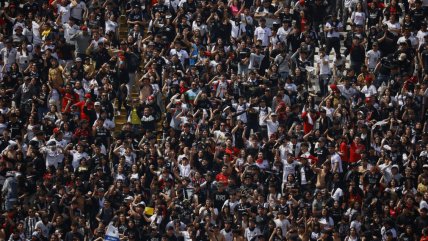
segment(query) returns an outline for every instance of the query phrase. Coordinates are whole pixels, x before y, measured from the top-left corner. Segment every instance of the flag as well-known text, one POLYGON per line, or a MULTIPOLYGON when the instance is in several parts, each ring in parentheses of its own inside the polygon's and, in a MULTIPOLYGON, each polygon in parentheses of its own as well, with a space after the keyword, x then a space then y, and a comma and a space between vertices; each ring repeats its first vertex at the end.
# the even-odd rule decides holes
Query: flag
POLYGON ((118 228, 117 228, 110 223, 108 226, 105 238, 105 241, 119 241, 119 235, 118 228))
POLYGON ((150 207, 145 207, 144 213, 150 216, 152 216, 154 213, 154 208, 150 207))

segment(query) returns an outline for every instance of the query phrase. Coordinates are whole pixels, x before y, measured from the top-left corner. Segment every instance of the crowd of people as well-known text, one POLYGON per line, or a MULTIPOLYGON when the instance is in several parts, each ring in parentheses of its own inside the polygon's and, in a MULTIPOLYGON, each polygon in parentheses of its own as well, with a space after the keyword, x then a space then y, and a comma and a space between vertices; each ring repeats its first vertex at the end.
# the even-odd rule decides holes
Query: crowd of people
POLYGON ((113 240, 106 232, 111 229, 123 241, 280 241, 424 241, 428 240, 428 59, 427 0, 297 0, 50 0, 0 1, 0 178, 1 192, 0 241, 90 241, 113 240))

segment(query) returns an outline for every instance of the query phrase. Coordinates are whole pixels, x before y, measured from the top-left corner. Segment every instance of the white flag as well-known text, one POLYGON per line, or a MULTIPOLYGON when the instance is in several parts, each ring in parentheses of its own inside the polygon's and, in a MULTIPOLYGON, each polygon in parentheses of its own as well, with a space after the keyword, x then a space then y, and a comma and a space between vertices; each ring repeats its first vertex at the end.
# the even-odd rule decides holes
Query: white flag
POLYGON ((119 235, 118 228, 117 228, 110 223, 108 226, 105 238, 105 241, 119 241, 119 235))

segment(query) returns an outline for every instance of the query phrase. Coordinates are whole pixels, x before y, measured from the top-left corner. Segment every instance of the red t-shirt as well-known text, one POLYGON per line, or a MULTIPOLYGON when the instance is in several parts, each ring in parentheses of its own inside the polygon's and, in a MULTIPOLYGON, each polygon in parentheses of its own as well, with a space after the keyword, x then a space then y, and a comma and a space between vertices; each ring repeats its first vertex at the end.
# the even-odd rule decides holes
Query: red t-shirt
MULTIPOLYGON (((89 116, 87 116, 84 112, 84 106, 86 102, 85 101, 81 101, 75 104, 75 106, 77 106, 80 110, 80 118, 83 119, 90 121, 88 120, 90 120, 89 116)), ((87 105, 87 109, 91 109, 93 108, 93 104, 91 103, 87 105)))
POLYGON ((356 144, 355 142, 352 142, 351 146, 350 144, 350 151, 349 162, 352 163, 358 162, 361 158, 361 155, 356 151, 360 151, 360 153, 365 150, 365 146, 361 144, 356 144))
POLYGON ((300 30, 303 31, 304 30, 307 23, 308 22, 306 18, 302 18, 300 22, 300 30))
POLYGON ((79 96, 75 93, 66 93, 64 89, 60 89, 60 91, 59 91, 63 97, 62 96, 61 103, 61 111, 64 113, 69 113, 70 111, 70 107, 74 104, 76 104, 79 99, 79 96), (70 101, 71 99, 71 103, 67 109, 66 107, 69 99, 70 101))
POLYGON ((235 147, 230 147, 232 148, 227 148, 225 149, 225 153, 230 155, 231 159, 239 154, 239 149, 235 147))
POLYGON ((310 118, 308 113, 307 112, 303 112, 301 117, 304 121, 303 124, 304 134, 308 134, 311 130, 312 131, 314 125, 318 117, 318 116, 313 117, 311 122, 310 123, 309 118, 310 118))
POLYGON ((340 152, 342 153, 341 157, 342 161, 347 162, 349 161, 349 150, 347 144, 344 142, 343 141, 340 145, 340 152))

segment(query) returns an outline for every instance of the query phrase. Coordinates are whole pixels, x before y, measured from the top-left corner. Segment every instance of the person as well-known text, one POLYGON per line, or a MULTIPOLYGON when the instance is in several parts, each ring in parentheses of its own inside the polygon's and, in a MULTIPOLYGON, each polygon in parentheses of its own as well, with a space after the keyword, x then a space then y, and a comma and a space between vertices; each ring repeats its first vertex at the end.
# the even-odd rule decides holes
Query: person
POLYGON ((2 190, 2 198, 4 201, 3 205, 5 210, 11 210, 14 208, 14 204, 18 201, 18 185, 17 180, 15 176, 15 173, 11 172, 7 172, 9 173, 6 173, 6 178, 3 185, 2 190))

